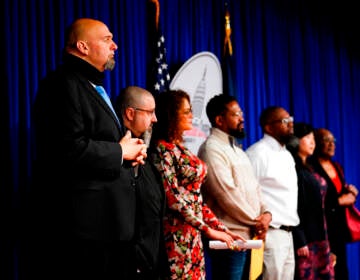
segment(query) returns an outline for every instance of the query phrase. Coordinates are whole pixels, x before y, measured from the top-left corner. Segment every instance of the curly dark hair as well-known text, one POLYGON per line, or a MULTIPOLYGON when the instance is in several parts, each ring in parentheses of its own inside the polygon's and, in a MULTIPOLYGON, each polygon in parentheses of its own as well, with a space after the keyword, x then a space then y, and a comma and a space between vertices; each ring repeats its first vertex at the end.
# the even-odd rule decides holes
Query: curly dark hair
POLYGON ((185 91, 181 90, 170 90, 161 93, 155 97, 156 103, 156 109, 157 123, 154 123, 153 129, 152 140, 155 144, 159 140, 164 140, 168 142, 171 142, 178 139, 182 140, 182 133, 184 132, 178 130, 179 116, 179 111, 185 98, 190 104, 190 96, 185 91))

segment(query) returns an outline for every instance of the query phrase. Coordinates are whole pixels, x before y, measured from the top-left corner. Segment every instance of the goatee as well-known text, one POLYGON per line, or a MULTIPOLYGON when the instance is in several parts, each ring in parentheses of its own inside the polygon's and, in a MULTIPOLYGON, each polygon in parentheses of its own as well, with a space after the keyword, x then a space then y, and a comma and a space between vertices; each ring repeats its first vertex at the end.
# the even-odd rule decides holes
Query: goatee
POLYGON ((147 147, 149 147, 151 139, 152 133, 152 127, 151 127, 143 133, 142 138, 147 147))
POLYGON ((279 137, 280 142, 284 144, 285 145, 289 143, 295 136, 293 134, 289 134, 287 135, 283 135, 279 137))
POLYGON ((105 66, 105 70, 113 70, 115 66, 115 62, 114 58, 110 58, 106 63, 105 66))

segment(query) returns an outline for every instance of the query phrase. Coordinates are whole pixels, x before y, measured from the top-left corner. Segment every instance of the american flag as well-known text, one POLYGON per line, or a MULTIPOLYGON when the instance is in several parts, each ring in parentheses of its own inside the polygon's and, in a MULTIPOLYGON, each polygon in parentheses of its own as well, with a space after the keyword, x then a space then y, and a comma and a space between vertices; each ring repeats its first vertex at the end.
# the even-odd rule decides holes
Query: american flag
POLYGON ((157 38, 155 54, 154 77, 155 78, 153 86, 153 91, 154 95, 158 94, 169 89, 170 81, 170 76, 168 66, 166 59, 165 39, 161 31, 159 29, 157 38))

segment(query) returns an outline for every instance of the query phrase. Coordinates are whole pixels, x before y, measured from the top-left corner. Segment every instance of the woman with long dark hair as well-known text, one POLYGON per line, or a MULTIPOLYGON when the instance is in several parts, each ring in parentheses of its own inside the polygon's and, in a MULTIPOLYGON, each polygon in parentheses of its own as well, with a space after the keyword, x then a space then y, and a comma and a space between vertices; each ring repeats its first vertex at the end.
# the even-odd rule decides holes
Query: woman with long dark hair
POLYGON ((204 204, 200 191, 201 186, 207 174, 206 164, 196 156, 183 143, 183 132, 192 129, 192 110, 189 96, 185 91, 177 90, 168 92, 162 93, 156 98, 156 113, 158 121, 154 126, 152 138, 153 160, 161 174, 166 196, 167 204, 164 223, 164 230, 166 247, 170 269, 170 279, 205 279, 205 264, 201 234, 205 234, 210 239, 224 241, 229 248, 233 248, 234 239, 243 239, 238 235, 231 232, 218 220, 210 209, 204 204))

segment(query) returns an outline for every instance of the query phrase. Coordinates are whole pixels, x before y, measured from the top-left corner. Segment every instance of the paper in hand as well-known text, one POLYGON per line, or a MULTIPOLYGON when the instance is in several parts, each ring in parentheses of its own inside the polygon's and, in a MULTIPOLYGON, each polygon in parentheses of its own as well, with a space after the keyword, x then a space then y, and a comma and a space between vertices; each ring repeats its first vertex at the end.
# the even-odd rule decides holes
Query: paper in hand
MULTIPOLYGON (((237 247, 241 249, 257 249, 261 248, 263 240, 246 240, 246 242, 239 240, 235 240, 233 244, 237 247)), ((209 247, 212 249, 230 249, 225 242, 214 240, 213 240, 209 242, 209 247)))

